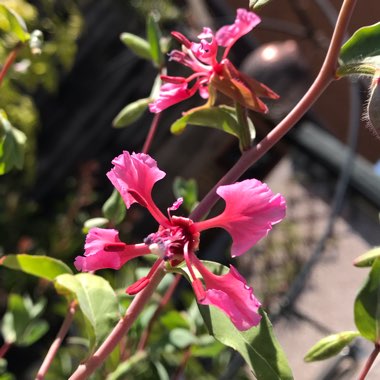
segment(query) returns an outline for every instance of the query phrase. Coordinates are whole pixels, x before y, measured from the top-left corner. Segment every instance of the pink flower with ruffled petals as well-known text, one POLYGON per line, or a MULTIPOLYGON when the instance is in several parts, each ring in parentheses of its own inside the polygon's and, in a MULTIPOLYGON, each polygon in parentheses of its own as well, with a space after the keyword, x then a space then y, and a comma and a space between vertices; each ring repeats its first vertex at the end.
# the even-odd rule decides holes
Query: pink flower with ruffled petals
POLYGON ((79 256, 76 258, 74 264, 77 270, 86 271, 93 271, 106 268, 119 269, 128 261, 136 257, 144 255, 150 252, 148 247, 144 244, 128 245, 120 241, 117 230, 112 229, 92 228, 86 236, 85 249, 85 257, 79 256))
POLYGON ((239 256, 244 253, 266 235, 271 230, 273 225, 281 221, 285 215, 285 199, 279 194, 274 195, 267 185, 255 179, 252 179, 225 186, 220 186, 217 190, 217 194, 225 200, 226 205, 223 213, 216 217, 199 223, 197 225, 199 231, 210 228, 217 227, 221 227, 228 231, 233 240, 231 251, 232 257, 239 256))
POLYGON ((262 318, 258 311, 261 305, 253 293, 253 289, 247 285, 246 281, 234 267, 230 264, 230 270, 227 274, 221 275, 216 275, 206 270, 203 264, 194 256, 192 262, 202 276, 205 283, 206 291, 199 295, 198 303, 205 305, 212 305, 222 310, 225 314, 229 316, 234 325, 240 330, 246 330, 253 326, 257 326, 262 318))
POLYGON ((215 306, 224 312, 239 330, 245 330, 258 324, 261 318, 258 312, 260 304, 253 294, 252 288, 248 287, 243 277, 232 266, 227 274, 218 276, 210 272, 196 256, 199 246, 200 232, 206 229, 218 227, 223 228, 229 232, 233 239, 232 252, 233 256, 241 255, 260 239, 265 236, 275 223, 279 222, 285 215, 285 200, 281 195, 272 193, 268 186, 256 180, 247 180, 230 185, 220 186, 216 192, 225 200, 225 209, 219 216, 200 222, 194 222, 189 218, 172 216, 171 212, 177 210, 182 204, 181 197, 167 209, 167 217, 160 211, 153 201, 151 192, 155 182, 164 177, 165 173, 158 169, 156 161, 146 154, 130 154, 124 150, 123 154, 113 160, 114 167, 107 174, 109 178, 123 198, 128 208, 136 202, 148 209, 159 224, 158 230, 144 238, 144 244, 127 245, 119 240, 117 230, 91 229, 87 236, 84 256, 77 257, 75 263, 78 270, 86 271, 107 268, 118 269, 130 259, 149 253, 157 254, 158 259, 149 274, 127 288, 128 294, 135 294, 142 290, 149 282, 151 277, 162 261, 166 261, 173 267, 184 261, 190 273, 190 280, 198 302, 202 304, 215 306), (195 274, 194 267, 201 275, 201 279, 195 274))
POLYGON ((194 95, 197 90, 203 99, 209 98, 209 86, 244 106, 258 112, 267 112, 267 107, 258 97, 277 99, 278 95, 263 84, 239 72, 227 58, 228 53, 237 40, 252 30, 261 20, 255 13, 242 9, 238 9, 235 21, 232 25, 223 26, 215 33, 209 28, 205 27, 202 32, 197 36, 200 42, 192 42, 179 32, 172 32, 173 36, 182 44, 182 51, 174 50, 169 54, 169 60, 175 61, 188 67, 194 72, 186 78, 182 77, 161 76, 162 80, 167 83, 162 86, 158 97, 149 106, 151 112, 157 113, 177 103, 194 95), (222 57, 218 62, 218 52, 222 47, 224 51, 222 57))

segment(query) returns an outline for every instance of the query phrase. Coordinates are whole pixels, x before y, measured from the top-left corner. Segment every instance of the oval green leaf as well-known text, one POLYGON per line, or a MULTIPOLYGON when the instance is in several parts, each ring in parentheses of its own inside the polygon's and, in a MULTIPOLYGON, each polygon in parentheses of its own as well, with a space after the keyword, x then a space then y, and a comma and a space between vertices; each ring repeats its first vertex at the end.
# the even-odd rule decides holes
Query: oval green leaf
POLYGON ((151 13, 148 16, 146 24, 147 32, 147 37, 150 47, 150 53, 153 61, 158 67, 162 67, 164 63, 164 56, 161 50, 160 42, 162 35, 157 21, 155 15, 151 13))
POLYGON ((95 217, 97 218, 92 218, 85 221, 83 226, 82 231, 83 233, 87 234, 91 228, 97 228, 95 227, 101 228, 107 226, 107 225, 109 222, 109 220, 105 218, 99 217, 95 217))
POLYGON ((187 347, 196 342, 196 338, 189 330, 182 328, 175 328, 169 332, 169 339, 172 344, 176 347, 180 349, 183 349, 187 347))
POLYGON ((124 220, 126 213, 126 207, 122 198, 119 192, 115 188, 111 195, 104 204, 102 208, 103 215, 114 224, 116 225, 120 223, 124 220))
POLYGON ((360 333, 356 331, 344 331, 344 332, 333 334, 322 339, 313 346, 307 353, 304 359, 307 362, 311 362, 320 360, 324 360, 333 356, 337 355, 343 348, 351 343, 353 339, 360 335, 360 333))
POLYGON ((337 71, 337 75, 362 74, 366 74, 373 75, 378 67, 380 69, 380 22, 373 25, 363 27, 357 30, 347 42, 342 47, 340 53, 340 66, 337 71))
POLYGON ((200 108, 196 108, 187 112, 179 119, 174 122, 171 127, 171 132, 174 134, 181 134, 188 124, 215 128, 233 135, 239 138, 239 126, 234 108, 223 106, 218 107, 200 108))
MULTIPOLYGON (((239 352, 254 373, 258 380, 288 380, 293 379, 292 371, 289 366, 285 355, 281 347, 274 334, 272 325, 267 315, 263 309, 259 309, 262 319, 259 325, 248 330, 244 331, 239 331, 225 314, 215 307, 211 306, 198 305, 199 309, 210 334, 223 344, 234 349, 239 352)), ((220 275, 228 272, 228 268, 218 263, 206 261, 201 262, 211 271, 216 274, 220 275)), ((182 264, 171 270, 183 274, 189 279, 188 269, 182 264)))
POLYGON ((150 98, 144 98, 131 103, 124 107, 114 119, 112 123, 115 128, 119 128, 126 127, 130 125, 140 118, 147 109, 149 104, 151 100, 150 98))
POLYGON ((13 127, 9 121, 4 111, 0 109, 0 175, 4 174, 15 168, 19 170, 23 168, 24 163, 26 136, 23 132, 13 127))
POLYGON ((121 41, 129 48, 139 57, 150 61, 152 58, 150 51, 150 46, 148 42, 144 39, 140 37, 130 33, 122 33, 120 36, 121 41))
POLYGON ((362 336, 372 342, 378 342, 380 337, 380 259, 376 259, 368 276, 363 286, 357 295, 354 306, 354 317, 356 326, 362 336))
POLYGON ((76 299, 82 312, 92 329, 90 339, 92 339, 94 346, 98 345, 108 335, 120 318, 117 297, 114 291, 110 285, 106 280, 99 276, 87 273, 81 273, 76 275, 65 274, 58 276, 55 280, 55 286, 58 292, 65 295, 70 299, 76 299))
POLYGON ((43 278, 47 280, 52 281, 58 276, 64 274, 72 274, 71 269, 63 262, 57 259, 46 256, 42 256, 23 254, 16 254, 14 255, 8 255, 0 258, 0 264, 8 268, 21 271, 28 274, 43 278))
POLYGON ((252 9, 256 9, 261 7, 267 4, 270 0, 250 0, 249 5, 250 8, 252 9))
POLYGON ((26 25, 23 19, 15 12, 11 9, 4 5, 0 4, 0 29, 6 32, 15 34, 21 42, 25 42, 29 39, 30 35, 27 31, 26 25))
POLYGON ((356 267, 371 267, 374 262, 377 258, 380 258, 380 247, 376 247, 361 255, 354 260, 353 263, 356 267))

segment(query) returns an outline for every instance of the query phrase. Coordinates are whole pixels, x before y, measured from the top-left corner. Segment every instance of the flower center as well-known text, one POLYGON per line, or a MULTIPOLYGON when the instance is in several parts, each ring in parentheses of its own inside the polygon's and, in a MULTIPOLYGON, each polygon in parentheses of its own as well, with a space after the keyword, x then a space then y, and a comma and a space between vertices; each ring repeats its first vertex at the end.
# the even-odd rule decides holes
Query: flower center
POLYGON ((150 251, 168 261, 174 261, 171 265, 177 265, 184 260, 184 248, 185 244, 188 244, 188 250, 193 251, 197 250, 199 245, 199 232, 196 231, 193 221, 187 218, 172 216, 171 219, 171 226, 167 228, 160 226, 157 232, 149 235, 144 239, 144 243, 149 246, 150 251))

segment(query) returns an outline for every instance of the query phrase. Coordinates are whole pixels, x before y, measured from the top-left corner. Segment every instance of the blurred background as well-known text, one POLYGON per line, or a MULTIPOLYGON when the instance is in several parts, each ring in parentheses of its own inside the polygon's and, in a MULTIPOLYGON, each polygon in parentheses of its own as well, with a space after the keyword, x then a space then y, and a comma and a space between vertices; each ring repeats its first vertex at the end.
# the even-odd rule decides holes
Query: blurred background
MULTIPOLYGON (((178 30, 193 40, 205 25, 215 29, 234 21, 236 8, 248 6, 248 1, 196 0, 181 1, 96 0, 61 1, 45 0, 10 0, 1 2, 12 8, 24 18, 30 30, 37 28, 43 32, 45 40, 42 54, 35 58, 22 50, 0 89, 0 108, 4 109, 13 125, 28 136, 25 168, 21 171, 13 171, 0 178, 0 254, 18 253, 45 254, 64 260, 72 267, 74 257, 82 253, 84 241, 83 224, 87 219, 102 216, 102 206, 113 190, 105 175, 111 166, 111 160, 123 150, 140 151, 153 117, 148 111, 136 122, 124 129, 112 128, 112 120, 126 104, 149 95, 157 70, 152 64, 137 57, 120 41, 119 35, 124 31, 145 37, 145 19, 151 9, 157 14, 164 35, 169 36, 171 30, 178 30)), ((364 77, 351 80, 344 79, 334 82, 288 136, 248 171, 244 177, 265 180, 275 192, 283 193, 288 203, 288 217, 274 229, 274 233, 240 259, 239 265, 273 319, 277 335, 288 357, 296 379, 352 379, 366 354, 367 346, 356 343, 336 360, 305 365, 302 359, 307 350, 320 338, 330 333, 354 328, 352 307, 356 292, 365 277, 361 270, 352 268, 352 260, 373 246, 380 244, 379 224, 380 192, 380 143, 363 120, 362 113, 368 94, 369 81, 364 77)), ((281 96, 280 100, 269 102, 269 115, 252 114, 258 142, 289 112, 306 91, 316 76, 325 56, 341 0, 274 0, 258 11, 263 22, 235 45, 230 56, 231 61, 243 71, 269 86, 281 96)), ((240 156, 237 140, 217 130, 190 126, 179 137, 170 134, 170 126, 185 110, 200 104, 202 99, 196 97, 176 105, 163 113, 150 153, 168 177, 155 187, 154 198, 163 210, 175 199, 171 185, 177 176, 196 179, 200 200, 240 156)), ((48 335, 35 348, 13 348, 7 357, 9 370, 22 379, 59 328, 61 306, 51 302, 48 306, 50 329, 48 335), (25 368, 19 368, 17 361, 20 355, 25 359, 25 368)), ((47 285, 0 267, 0 311, 5 311, 9 292, 44 294, 47 285)), ((155 223, 138 207, 131 209, 119 227, 129 241, 139 241, 155 229, 155 223)), ((219 231, 211 231, 202 242, 204 257, 228 262, 229 238, 219 231)), ((350 24, 349 34, 358 28, 378 21, 380 2, 359 3, 350 24)), ((220 378, 229 379, 243 364, 239 357, 232 355, 228 366, 220 378)), ((1 33, 0 62, 4 62, 10 42, 1 33)), ((182 75, 184 70, 178 64, 168 63, 169 75, 182 75)), ((368 379, 377 379, 380 374, 374 372, 368 379)))

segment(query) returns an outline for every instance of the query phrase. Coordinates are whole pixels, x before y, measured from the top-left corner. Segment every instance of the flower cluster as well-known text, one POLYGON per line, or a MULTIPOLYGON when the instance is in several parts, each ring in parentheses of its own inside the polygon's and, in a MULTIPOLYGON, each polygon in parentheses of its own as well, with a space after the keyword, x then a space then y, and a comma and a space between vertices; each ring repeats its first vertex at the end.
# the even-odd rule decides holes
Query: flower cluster
POLYGON ((188 218, 170 215, 181 206, 182 198, 178 199, 168 210, 168 217, 162 213, 152 199, 152 190, 155 183, 164 177, 165 173, 158 168, 156 161, 146 154, 124 152, 113 160, 114 167, 107 173, 108 178, 119 192, 128 209, 134 202, 146 207, 159 224, 158 230, 145 238, 144 243, 128 245, 120 241, 117 230, 96 228, 91 229, 87 235, 84 255, 76 258, 75 265, 78 270, 91 271, 106 268, 120 269, 126 262, 136 257, 151 253, 156 254, 158 259, 148 274, 127 289, 128 294, 136 294, 146 286, 157 267, 165 260, 173 267, 184 261, 189 272, 193 289, 199 304, 216 306, 228 316, 238 329, 245 330, 258 324, 261 317, 258 311, 260 304, 245 280, 232 265, 226 275, 216 275, 211 273, 197 257, 201 232, 207 229, 219 227, 225 229, 233 239, 231 251, 233 258, 244 253, 271 230, 273 224, 278 223, 285 215, 285 199, 279 194, 273 194, 266 184, 254 179, 246 180, 229 185, 219 187, 216 192, 225 202, 225 209, 220 215, 200 222, 195 222, 188 218))
MULTIPOLYGON (((235 21, 232 25, 223 26, 214 34, 210 28, 205 27, 199 36, 200 42, 192 42, 179 32, 172 32, 173 36, 182 44, 182 51, 174 50, 169 54, 169 59, 189 67, 194 73, 187 77, 160 76, 165 83, 161 88, 158 98, 150 104, 150 111, 156 113, 160 112, 165 109, 192 96, 198 91, 200 96, 205 99, 211 98, 214 92, 218 91, 247 108, 260 112, 267 112, 267 107, 259 98, 263 97, 277 99, 278 95, 265 85, 237 70, 227 57, 231 48, 239 38, 251 31, 261 20, 255 13, 242 9, 238 9, 235 21), (222 58, 218 60, 218 51, 224 49, 222 58)), ((213 104, 214 99, 209 99, 209 104, 213 104)))

